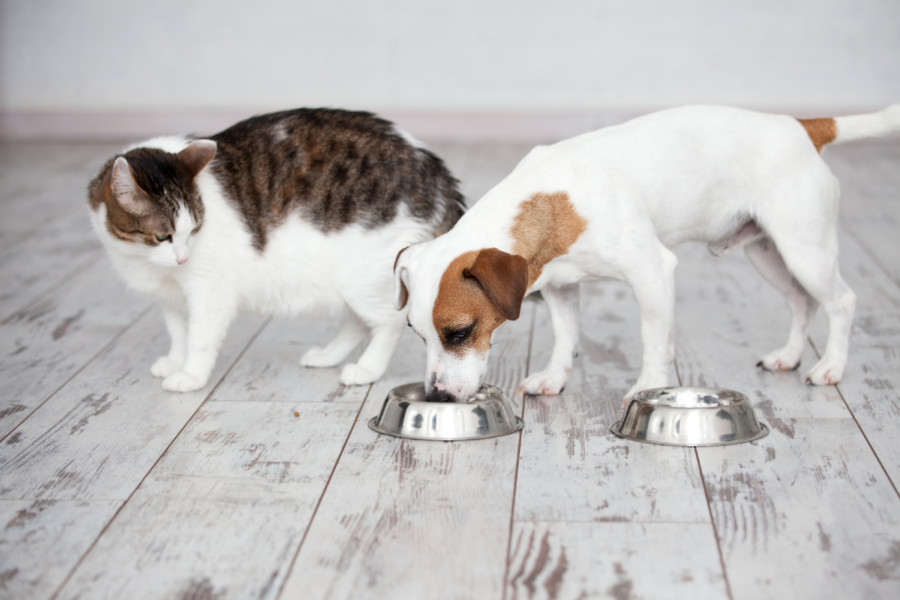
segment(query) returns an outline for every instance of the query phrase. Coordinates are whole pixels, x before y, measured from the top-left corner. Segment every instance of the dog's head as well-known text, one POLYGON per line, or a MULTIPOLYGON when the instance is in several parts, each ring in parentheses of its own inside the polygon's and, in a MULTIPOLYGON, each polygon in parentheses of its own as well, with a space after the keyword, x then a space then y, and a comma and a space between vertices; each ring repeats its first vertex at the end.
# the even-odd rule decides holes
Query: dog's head
POLYGON ((522 257, 493 248, 484 248, 453 255, 449 260, 444 237, 433 241, 412 246, 400 252, 395 263, 395 304, 398 311, 409 304, 409 324, 426 343, 427 360, 425 381, 428 401, 465 401, 477 391, 485 374, 493 331, 505 321, 517 319, 529 284, 527 263, 522 257))

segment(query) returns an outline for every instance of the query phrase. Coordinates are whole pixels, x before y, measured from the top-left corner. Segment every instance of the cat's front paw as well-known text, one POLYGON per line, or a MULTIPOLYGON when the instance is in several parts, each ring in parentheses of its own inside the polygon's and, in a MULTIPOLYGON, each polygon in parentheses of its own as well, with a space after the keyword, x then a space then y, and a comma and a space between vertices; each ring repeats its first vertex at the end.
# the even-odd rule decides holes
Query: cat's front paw
POLYGON ((371 383, 377 380, 379 375, 360 365, 350 363, 345 365, 342 370, 339 380, 343 385, 362 385, 371 383))
POLYGON ((166 377, 162 384, 163 389, 167 391, 184 392, 194 391, 202 388, 206 382, 206 378, 202 378, 183 371, 178 371, 166 377))
POLYGON ((165 378, 181 369, 182 364, 171 359, 167 356, 163 356, 155 361, 150 370, 152 375, 159 378, 165 378))

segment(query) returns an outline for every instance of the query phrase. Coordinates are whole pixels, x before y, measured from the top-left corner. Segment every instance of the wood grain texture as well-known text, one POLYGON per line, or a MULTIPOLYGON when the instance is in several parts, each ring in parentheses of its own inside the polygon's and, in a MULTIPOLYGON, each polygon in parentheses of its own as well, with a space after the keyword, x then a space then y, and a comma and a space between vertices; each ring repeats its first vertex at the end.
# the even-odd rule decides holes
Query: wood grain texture
POLYGON ((19 600, 48 598, 61 583, 122 504, 122 501, 113 501, 1 500, 0 506, 0 597, 19 600))
MULTIPOLYGON (((240 361, 215 391, 212 400, 271 401, 285 401, 296 399, 305 402, 339 402, 362 403, 370 386, 342 386, 339 381, 341 366, 330 368, 310 368, 299 365, 299 358, 310 348, 317 345, 324 346, 336 335, 339 319, 305 318, 278 318, 272 320, 250 346, 240 361)), ((348 361, 358 357, 368 339, 353 353, 348 361)))
POLYGON ((126 499, 207 396, 212 388, 262 325, 259 318, 238 320, 227 339, 207 387, 200 391, 182 394, 163 392, 159 380, 149 374, 149 365, 168 348, 167 334, 159 316, 155 312, 139 322, 24 422, 0 448, 0 499, 126 499))
POLYGON ((900 500, 852 419, 797 419, 793 424, 793 437, 777 430, 753 445, 698 449, 734 599, 781 598, 887 598, 900 596, 900 500))
MULTIPOLYGON (((869 253, 848 235, 841 236, 841 270, 849 286, 858 294, 858 304, 850 341, 850 354, 844 378, 838 386, 842 396, 896 488, 900 482, 900 446, 897 442, 896 423, 900 422, 900 287, 881 269, 873 269, 869 253)), ((817 348, 824 348, 827 331, 818 327, 812 336, 817 348)), ((894 259, 900 262, 900 254, 894 259)))
MULTIPOLYGON (((519 435, 514 435, 474 442, 436 442, 403 440, 375 434, 363 423, 376 415, 388 390, 397 385, 424 378, 423 342, 409 332, 402 338, 391 374, 374 386, 362 410, 360 423, 354 428, 282 594, 282 598, 498 598, 502 596, 519 435)), ((519 320, 498 329, 488 379, 510 392, 525 373, 532 306, 527 306, 519 320)))
POLYGON ((209 591, 212 597, 245 598, 275 598, 360 407, 346 402, 339 405, 301 403, 211 402, 201 408, 59 594, 58 598, 183 598, 209 591), (109 560, 115 556, 116 569, 109 569, 109 560))
POLYGON ((86 184, 117 146, 105 144, 83 146, 72 144, 0 144, 0 230, 4 239, 0 244, 0 323, 102 256, 102 250, 90 223, 86 197, 86 184))
MULTIPOLYGON (((696 451, 626 443, 606 433, 640 367, 638 309, 627 286, 607 282, 582 286, 581 352, 564 395, 514 402, 527 421, 522 435, 465 443, 410 442, 376 435, 366 427, 392 386, 424 378, 422 341, 407 331, 383 381, 373 386, 340 388, 336 369, 303 369, 297 362, 305 348, 328 341, 337 323, 312 319, 241 319, 233 326, 209 387, 195 394, 165 394, 148 367, 168 346, 161 317, 147 300, 127 294, 104 260, 78 263, 94 251, 84 209, 84 185, 118 145, 0 144, 0 295, 16 280, 10 319, 0 329, 0 407, 0 456, 0 598, 94 598, 559 598, 803 598, 900 596, 900 444, 892 426, 900 419, 900 292, 897 223, 900 143, 842 145, 824 154, 843 184, 841 270, 859 298, 846 377, 836 389, 803 386, 802 375, 816 360, 826 327, 820 312, 800 371, 770 374, 754 367, 760 355, 784 344, 790 316, 782 298, 757 275, 741 253, 715 260, 699 245, 678 248, 675 382, 725 386, 746 392, 773 432, 758 443, 696 451), (14 277, 42 270, 30 283, 14 277)), ((545 306, 528 302, 520 320, 497 330, 489 379, 511 392, 528 372, 544 368, 552 343, 545 306)), ((532 144, 436 145, 472 203, 507 175, 532 144)))
MULTIPOLYGON (((891 595, 893 573, 876 582, 862 564, 882 564, 900 534, 900 501, 835 387, 809 388, 802 383, 801 372, 771 373, 755 370, 747 344, 756 345, 760 337, 773 337, 788 320, 777 316, 769 326, 761 316, 776 308, 779 297, 760 287, 758 275, 740 255, 712 262, 689 248, 679 253, 676 356, 683 385, 718 385, 739 390, 751 398, 761 417, 772 428, 769 436, 755 443, 698 450, 722 554, 734 598, 807 598, 891 595)), ((806 352, 811 363, 817 357, 806 352)), ((773 348, 783 340, 775 337, 773 348)))
MULTIPOLYGON (((609 426, 621 418, 620 401, 636 379, 641 355, 638 310, 632 295, 623 284, 607 282, 599 284, 583 284, 580 350, 565 390, 559 397, 529 397, 525 405, 525 419, 517 488, 515 515, 516 521, 579 521, 642 522, 658 521, 710 523, 699 470, 692 450, 635 443, 618 438, 609 432, 609 426)), ((542 303, 537 310, 537 319, 533 337, 530 372, 541 370, 549 359, 553 339, 547 308, 542 303)), ((715 544, 711 534, 706 542, 715 544)))
POLYGON ((618 600, 646 598, 661 599, 721 599, 727 597, 712 531, 706 524, 670 523, 516 522, 512 538, 510 573, 507 584, 506 600, 560 600, 572 598, 612 598, 618 600))
POLYGON ((151 306, 150 301, 128 291, 104 259, 93 265, 65 286, 54 290, 26 309, 17 313, 0 328, 0 376, 4 384, 0 387, 0 439, 9 434, 43 402, 96 356, 107 345, 151 306))

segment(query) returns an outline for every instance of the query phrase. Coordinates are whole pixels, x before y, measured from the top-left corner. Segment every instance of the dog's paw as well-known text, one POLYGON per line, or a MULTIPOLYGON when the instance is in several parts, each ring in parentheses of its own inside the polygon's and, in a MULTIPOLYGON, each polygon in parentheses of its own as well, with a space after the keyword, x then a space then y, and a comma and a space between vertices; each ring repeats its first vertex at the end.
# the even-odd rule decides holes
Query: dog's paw
POLYGON ((202 378, 183 371, 178 371, 166 377, 163 381, 162 386, 165 391, 185 392, 195 391, 202 388, 206 382, 206 378, 202 378))
POLYGON ((816 365, 805 375, 804 380, 808 385, 812 385, 819 386, 836 384, 841 381, 843 373, 843 368, 837 365, 823 364, 823 361, 821 361, 816 365))
POLYGON ((342 370, 339 380, 343 385, 363 385, 371 383, 378 379, 379 375, 366 368, 356 364, 351 363, 345 365, 342 370))
POLYGON ((790 351, 784 348, 765 354, 757 363, 756 366, 771 371, 787 371, 796 370, 800 365, 802 348, 800 353, 790 351))
POLYGON ((316 346, 311 348, 300 357, 300 365, 304 367, 332 367, 336 365, 340 362, 341 358, 336 359, 324 348, 316 346))
POLYGON ((165 378, 174 373, 180 370, 182 365, 166 356, 162 356, 155 361, 150 370, 152 375, 159 378, 165 378))
POLYGON ((569 371, 565 370, 556 372, 544 371, 534 374, 526 378, 520 385, 517 390, 517 395, 533 395, 552 396, 559 395, 564 389, 568 379, 569 371))

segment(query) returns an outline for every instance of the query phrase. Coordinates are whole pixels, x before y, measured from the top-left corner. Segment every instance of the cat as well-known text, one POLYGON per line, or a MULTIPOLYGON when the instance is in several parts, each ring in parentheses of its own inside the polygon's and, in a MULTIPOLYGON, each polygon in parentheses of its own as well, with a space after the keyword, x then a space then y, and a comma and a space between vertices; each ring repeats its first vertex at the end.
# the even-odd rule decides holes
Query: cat
POLYGON ((356 363, 343 365, 339 381, 346 385, 368 384, 383 376, 407 319, 393 307, 393 262, 401 248, 442 235, 456 223, 466 209, 458 184, 439 157, 389 122, 369 113, 330 109, 299 109, 252 117, 208 138, 158 137, 132 147, 108 161, 87 188, 93 225, 117 270, 130 287, 158 298, 171 339, 171 350, 152 365, 151 374, 161 378, 164 390, 186 392, 204 388, 230 323, 240 311, 267 315, 323 313, 345 317, 336 337, 324 347, 314 347, 301 356, 300 365, 326 368, 341 363, 371 331, 371 341, 356 363))

